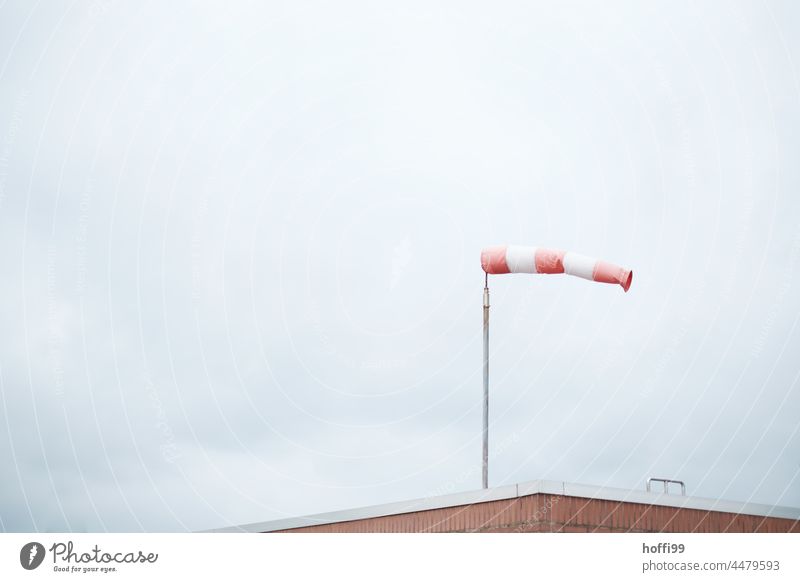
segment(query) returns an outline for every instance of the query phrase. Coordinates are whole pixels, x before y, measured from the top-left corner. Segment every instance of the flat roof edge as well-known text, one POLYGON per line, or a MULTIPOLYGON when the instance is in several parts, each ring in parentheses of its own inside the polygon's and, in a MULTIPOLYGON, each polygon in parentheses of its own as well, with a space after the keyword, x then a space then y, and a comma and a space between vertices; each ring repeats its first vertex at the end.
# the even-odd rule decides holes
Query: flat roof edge
POLYGON ((537 494, 545 494, 682 508, 800 520, 800 508, 687 496, 608 487, 566 483, 561 481, 536 480, 518 484, 417 499, 316 514, 207 530, 206 533, 251 532, 268 532, 366 519, 508 499, 537 494))

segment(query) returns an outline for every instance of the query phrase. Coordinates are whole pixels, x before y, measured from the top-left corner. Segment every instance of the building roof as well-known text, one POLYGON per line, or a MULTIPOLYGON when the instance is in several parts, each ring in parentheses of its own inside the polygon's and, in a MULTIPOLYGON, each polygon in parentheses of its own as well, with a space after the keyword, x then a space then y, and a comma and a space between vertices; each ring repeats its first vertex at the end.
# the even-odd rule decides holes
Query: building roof
POLYGON ((538 494, 546 494, 680 508, 696 509, 719 512, 800 520, 800 508, 687 496, 664 493, 567 483, 560 481, 537 480, 516 484, 486 489, 357 508, 214 529, 209 532, 269 532, 365 519, 502 500, 538 494))

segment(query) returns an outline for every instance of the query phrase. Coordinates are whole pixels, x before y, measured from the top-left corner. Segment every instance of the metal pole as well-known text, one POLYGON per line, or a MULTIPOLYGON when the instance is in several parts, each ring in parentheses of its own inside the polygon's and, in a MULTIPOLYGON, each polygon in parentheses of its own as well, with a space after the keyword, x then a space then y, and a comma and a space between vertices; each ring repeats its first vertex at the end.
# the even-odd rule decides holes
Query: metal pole
POLYGON ((489 379, 489 311, 490 305, 489 301, 488 274, 485 275, 485 284, 483 296, 483 414, 482 437, 482 489, 488 489, 488 433, 489 379))

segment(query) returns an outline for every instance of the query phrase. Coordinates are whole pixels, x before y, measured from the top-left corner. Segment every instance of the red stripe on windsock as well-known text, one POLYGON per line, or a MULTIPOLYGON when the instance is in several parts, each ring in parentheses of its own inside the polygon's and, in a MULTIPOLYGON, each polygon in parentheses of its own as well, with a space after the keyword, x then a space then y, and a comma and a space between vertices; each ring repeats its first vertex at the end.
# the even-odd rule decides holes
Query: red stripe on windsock
POLYGON ((481 265, 484 271, 489 274, 506 274, 510 272, 506 259, 506 250, 507 246, 501 246, 489 247, 481 251, 481 265))
POLYGON ((633 273, 631 271, 610 263, 603 261, 598 261, 593 272, 593 281, 617 284, 621 285, 624 291, 628 291, 632 282, 633 273))
POLYGON ((544 274, 557 274, 564 273, 564 269, 563 260, 565 253, 564 251, 540 248, 537 248, 535 257, 537 273, 544 274))

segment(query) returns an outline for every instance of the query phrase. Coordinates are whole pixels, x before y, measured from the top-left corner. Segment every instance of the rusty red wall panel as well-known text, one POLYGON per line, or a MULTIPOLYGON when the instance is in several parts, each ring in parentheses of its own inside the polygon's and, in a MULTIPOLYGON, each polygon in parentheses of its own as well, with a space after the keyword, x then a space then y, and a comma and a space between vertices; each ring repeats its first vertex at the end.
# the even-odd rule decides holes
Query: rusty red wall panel
POLYGON ((444 532, 469 531, 500 532, 536 532, 549 531, 572 532, 661 532, 800 532, 800 521, 796 520, 642 504, 544 494, 536 494, 507 500, 495 501, 345 522, 302 527, 283 531, 300 532, 444 532))

